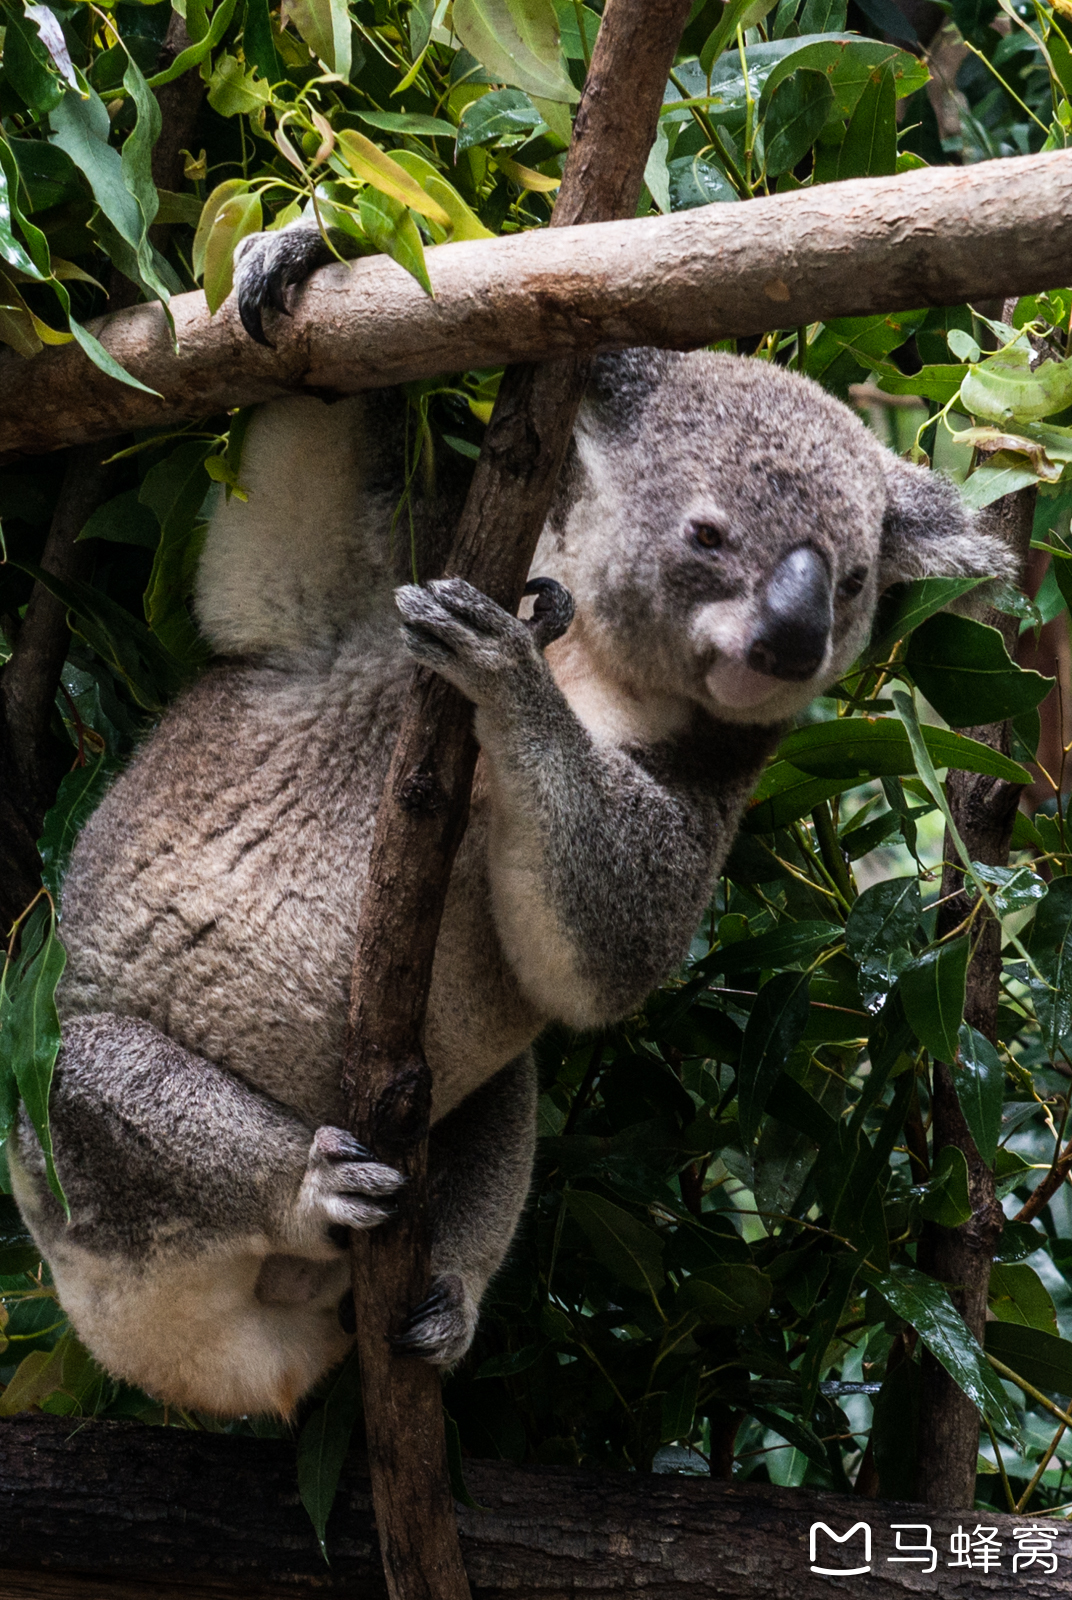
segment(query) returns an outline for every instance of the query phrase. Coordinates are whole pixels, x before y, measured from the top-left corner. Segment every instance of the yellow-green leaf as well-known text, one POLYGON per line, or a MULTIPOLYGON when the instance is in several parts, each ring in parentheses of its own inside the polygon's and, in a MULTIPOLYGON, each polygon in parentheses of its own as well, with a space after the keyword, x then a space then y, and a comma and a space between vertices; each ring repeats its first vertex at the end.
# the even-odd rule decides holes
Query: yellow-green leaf
POLYGON ((205 257, 209 237, 217 216, 223 205, 236 196, 248 193, 249 186, 246 179, 234 178, 225 181, 216 187, 207 198, 201 210, 192 249, 192 264, 195 277, 201 277, 204 271, 205 257))
POLYGON ((451 225, 451 217, 441 204, 431 198, 400 164, 357 131, 344 128, 338 135, 338 145, 346 165, 358 179, 369 184, 381 193, 413 209, 445 229, 451 225))
POLYGON ((551 0, 454 0, 452 15, 454 29, 464 46, 496 79, 552 102, 574 102, 580 98, 562 64, 556 13, 551 0))
POLYGON ((209 234, 204 255, 204 291, 211 315, 215 313, 230 294, 233 284, 233 256, 238 243, 248 235, 261 230, 263 218, 260 196, 246 193, 235 196, 224 203, 218 211, 209 234))
POLYGON ((552 178, 525 166, 502 154, 495 154, 492 158, 496 166, 508 177, 527 190, 544 193, 550 192, 560 187, 561 179, 552 178))

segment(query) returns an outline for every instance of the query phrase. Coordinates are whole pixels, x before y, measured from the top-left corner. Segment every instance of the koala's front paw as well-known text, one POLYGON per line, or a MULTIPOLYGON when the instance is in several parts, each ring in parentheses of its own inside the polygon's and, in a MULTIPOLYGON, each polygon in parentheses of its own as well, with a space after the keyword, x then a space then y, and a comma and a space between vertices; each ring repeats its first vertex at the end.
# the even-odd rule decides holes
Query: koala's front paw
POLYGON ((368 1150, 344 1130, 325 1125, 316 1131, 291 1219, 291 1232, 296 1243, 322 1244, 336 1227, 363 1229, 373 1228, 393 1215, 394 1207, 385 1203, 407 1180, 396 1170, 378 1162, 368 1150))
POLYGON ((263 312, 268 307, 290 316, 287 290, 303 282, 316 268, 327 263, 332 257, 315 222, 302 219, 279 230, 250 235, 239 243, 234 256, 234 289, 241 321, 248 335, 262 345, 272 347, 263 329, 263 312))
POLYGON ((432 1292, 425 1301, 415 1308, 393 1341, 396 1350, 401 1354, 418 1356, 434 1365, 449 1366, 461 1359, 470 1346, 477 1326, 479 1307, 465 1289, 461 1278, 454 1274, 440 1274, 433 1281, 432 1292))
POLYGON ((539 646, 543 639, 540 630, 535 630, 460 578, 431 581, 426 587, 406 586, 396 590, 396 604, 402 618, 404 640, 411 654, 434 669, 477 705, 491 703, 507 686, 516 687, 519 674, 541 670, 539 646))

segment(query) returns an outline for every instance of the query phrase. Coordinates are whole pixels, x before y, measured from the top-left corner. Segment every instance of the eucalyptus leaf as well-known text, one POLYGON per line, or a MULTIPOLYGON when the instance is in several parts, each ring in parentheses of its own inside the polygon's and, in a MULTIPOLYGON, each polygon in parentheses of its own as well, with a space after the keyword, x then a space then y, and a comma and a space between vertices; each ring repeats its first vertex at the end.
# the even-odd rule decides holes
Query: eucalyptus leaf
POLYGON ((543 0, 453 0, 453 26, 465 48, 498 80, 549 101, 572 103, 580 98, 564 68, 554 8, 543 0))
POLYGON ((298 1439, 297 1468, 298 1488, 302 1503, 311 1519, 323 1557, 327 1560, 326 1527, 355 1423, 361 1412, 360 1360, 354 1349, 335 1378, 323 1401, 306 1420, 298 1439))
POLYGON ((966 1159, 960 1148, 950 1145, 941 1150, 934 1164, 929 1182, 923 1186, 920 1207, 921 1214, 928 1220, 946 1228, 956 1228, 971 1218, 972 1210, 969 1188, 969 1173, 966 1159))
POLYGON ((936 1059, 949 1063, 955 1061, 963 1015, 970 942, 966 935, 926 952, 901 971, 898 980, 906 1012, 920 1041, 936 1059))
MULTIPOLYGON (((908 735, 898 719, 865 715, 815 723, 795 730, 780 743, 779 758, 818 778, 843 779, 914 774, 916 768, 908 735)), ((920 730, 933 764, 1000 777, 1011 783, 1031 782, 1026 769, 979 742, 940 727, 925 726, 920 730)))
POLYGON ((999 630, 953 613, 930 617, 914 630, 904 662, 917 685, 941 716, 954 727, 998 722, 1036 708, 1054 686, 1054 679, 1020 667, 1010 658, 999 630))
POLYGON ((738 1073, 738 1102, 741 1133, 746 1149, 750 1147, 768 1099, 785 1061, 803 1035, 809 1017, 809 979, 807 973, 783 972, 771 978, 759 991, 745 1030, 738 1073))
POLYGON ((796 166, 810 148, 829 117, 834 101, 833 90, 825 73, 802 67, 777 84, 769 100, 763 125, 765 158, 768 175, 775 176, 796 166))
POLYGON ((917 1331, 922 1341, 979 1410, 1018 1433, 1019 1424, 999 1380, 987 1363, 977 1341, 954 1306, 944 1285, 914 1268, 897 1265, 884 1276, 864 1268, 864 1279, 882 1296, 893 1311, 917 1331))
POLYGON ((957 1058, 952 1064, 952 1075, 961 1108, 980 1156, 987 1165, 993 1165, 1000 1135, 1005 1078, 1004 1066, 994 1046, 977 1030, 965 1024, 959 1029, 957 1058))
POLYGON ((1012 1321, 996 1320, 987 1323, 985 1333, 985 1351, 998 1359, 1033 1386, 1065 1399, 1072 1393, 1072 1342, 1055 1334, 1033 1326, 1025 1326, 1012 1321))
POLYGON ((656 1295, 666 1279, 662 1263, 662 1242, 654 1231, 619 1206, 595 1193, 573 1189, 566 1193, 565 1202, 570 1214, 582 1228, 597 1259, 624 1284, 633 1289, 656 1295))
POLYGON ((1072 1031, 1072 877, 1063 876, 1051 882, 1038 908, 1027 939, 1028 949, 1038 973, 1029 972, 1028 981, 1041 1031, 1041 1043, 1050 1058, 1067 1045, 1072 1031))
POLYGON ((681 1285, 674 1303, 683 1309, 695 1312, 705 1324, 715 1326, 743 1326, 755 1322, 767 1314, 772 1296, 772 1282, 768 1276, 753 1265, 732 1263, 691 1274, 681 1285))
POLYGON ((988 1301, 991 1311, 1000 1321, 1039 1329, 1052 1334, 1058 1334, 1056 1312, 1052 1298, 1035 1269, 1023 1264, 997 1264, 992 1267, 988 1292, 988 1301))

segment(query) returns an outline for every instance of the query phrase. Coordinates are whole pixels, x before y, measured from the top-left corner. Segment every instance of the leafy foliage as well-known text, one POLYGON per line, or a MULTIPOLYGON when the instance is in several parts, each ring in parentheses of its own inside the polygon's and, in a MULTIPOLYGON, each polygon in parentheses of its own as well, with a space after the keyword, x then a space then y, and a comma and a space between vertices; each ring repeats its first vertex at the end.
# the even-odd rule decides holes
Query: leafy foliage
MULTIPOLYGON (((939 772, 952 766, 1023 782, 1051 681, 1015 666, 996 631, 941 610, 972 585, 931 579, 889 594, 861 662, 784 744, 764 776, 688 962, 635 1016, 591 1039, 552 1031, 541 1042, 540 1173, 518 1242, 492 1293, 473 1353, 445 1386, 458 1471, 465 1455, 722 1473, 845 1489, 866 1462, 888 1494, 910 1494, 919 1351, 930 1348, 988 1417, 1014 1491, 1051 1506, 1067 1496, 1067 1442, 1043 1465, 1052 1427, 1040 1397, 1072 1392, 1072 1266, 1066 1189, 1003 1235, 984 1352, 915 1255, 924 1223, 953 1227, 969 1214, 964 1157, 927 1149, 931 1059, 949 1062, 968 1124, 1013 1213, 1056 1161, 1065 1136, 1072 1065, 1072 832, 1061 772, 1033 817, 1020 816, 1009 869, 974 864, 954 835, 969 880, 970 914, 946 939, 934 931, 943 827, 951 821, 939 772), (964 974, 984 903, 1002 918, 1006 940, 998 1043, 963 1025, 964 974), (1015 760, 998 755, 957 729, 1014 717, 1015 760)), ((230 293, 234 248, 249 232, 312 212, 351 253, 387 252, 427 287, 427 249, 543 225, 549 216, 601 7, 563 0, 270 0, 186 0, 187 41, 170 60, 168 2, 43 6, 0 0, 0 339, 24 358, 72 337, 119 382, 129 381, 84 326, 116 294, 168 298, 199 283, 213 311, 230 293), (179 175, 153 182, 164 92, 190 73, 202 84, 179 175)), ((920 58, 886 39, 847 32, 844 0, 697 0, 667 91, 640 211, 719 204, 943 160, 1066 146, 1072 124, 1072 34, 1062 6, 952 0, 962 50, 958 133, 939 133, 920 58)), ((116 492, 84 528, 95 554, 91 581, 45 580, 40 559, 59 484, 51 462, 0 470, 0 628, 13 641, 35 576, 68 606, 74 634, 53 717, 72 763, 42 837, 45 891, 14 930, 0 1001, 0 1111, 9 1128, 20 1095, 47 1142, 46 1096, 60 1038, 52 994, 63 963, 54 910, 67 848, 110 773, 205 657, 187 601, 211 497, 242 492, 243 411, 125 447, 116 492)), ((1034 605, 1011 593, 1000 599, 1028 630, 1072 602, 1072 289, 1021 299, 1007 325, 960 306, 778 330, 743 347, 757 359, 793 364, 841 397, 916 397, 915 408, 878 408, 895 446, 953 469, 973 506, 1038 483, 1037 544, 1052 554, 1052 575, 1034 605)), ((10 1200, 0 1209, 1 1413, 26 1407, 214 1428, 212 1419, 171 1414, 100 1372, 69 1330, 10 1200)), ((483 371, 408 388, 410 465, 477 452, 497 376, 483 371)), ((300 1437, 300 1490, 321 1541, 359 1398, 348 1366, 312 1405, 300 1437)), ((981 1457, 980 1500, 1001 1504, 995 1460, 981 1457)), ((892 7, 872 0, 863 10, 888 34, 892 7)))

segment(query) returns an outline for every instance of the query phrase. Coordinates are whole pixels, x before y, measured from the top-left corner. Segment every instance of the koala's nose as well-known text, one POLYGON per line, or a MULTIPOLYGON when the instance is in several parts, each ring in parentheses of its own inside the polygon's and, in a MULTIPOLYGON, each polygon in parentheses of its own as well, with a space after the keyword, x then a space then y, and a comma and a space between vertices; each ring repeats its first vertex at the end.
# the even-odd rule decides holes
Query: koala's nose
POLYGON ((754 670, 779 679, 799 682, 812 676, 823 662, 833 620, 832 585, 829 567, 818 551, 802 545, 785 556, 771 575, 763 595, 759 625, 749 647, 747 662, 754 670))

